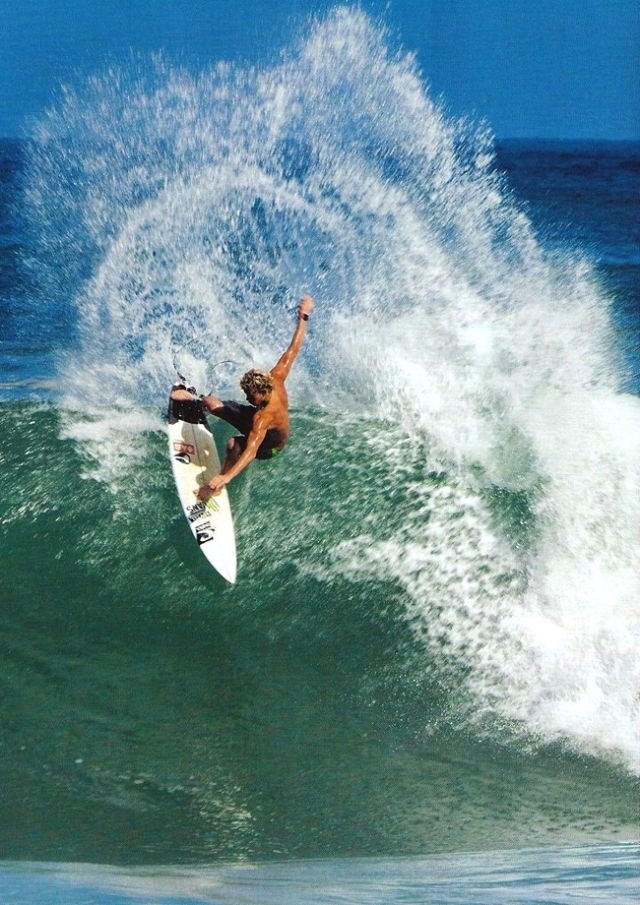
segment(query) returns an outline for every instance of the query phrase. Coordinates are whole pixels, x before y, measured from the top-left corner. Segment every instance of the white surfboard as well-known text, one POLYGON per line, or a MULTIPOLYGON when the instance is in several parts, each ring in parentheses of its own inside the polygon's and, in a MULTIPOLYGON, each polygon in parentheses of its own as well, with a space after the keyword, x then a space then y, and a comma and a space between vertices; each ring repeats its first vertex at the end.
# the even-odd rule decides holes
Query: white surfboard
POLYGON ((234 528, 227 490, 223 488, 220 494, 211 497, 205 502, 197 499, 196 491, 220 471, 220 461, 212 434, 208 426, 202 405, 199 399, 187 402, 179 402, 169 399, 168 426, 169 449, 175 482, 182 509, 201 551, 214 568, 231 584, 236 581, 236 552, 234 528))

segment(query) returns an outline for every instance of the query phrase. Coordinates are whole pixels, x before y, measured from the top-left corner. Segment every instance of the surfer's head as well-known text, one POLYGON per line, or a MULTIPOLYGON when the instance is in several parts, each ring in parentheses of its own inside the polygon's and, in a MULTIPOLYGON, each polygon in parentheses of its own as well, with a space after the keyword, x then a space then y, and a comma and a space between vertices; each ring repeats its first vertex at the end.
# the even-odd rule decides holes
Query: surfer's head
POLYGON ((240 381, 241 388, 250 403, 258 406, 267 402, 273 389, 273 379, 269 373, 255 369, 251 369, 243 375, 240 381))

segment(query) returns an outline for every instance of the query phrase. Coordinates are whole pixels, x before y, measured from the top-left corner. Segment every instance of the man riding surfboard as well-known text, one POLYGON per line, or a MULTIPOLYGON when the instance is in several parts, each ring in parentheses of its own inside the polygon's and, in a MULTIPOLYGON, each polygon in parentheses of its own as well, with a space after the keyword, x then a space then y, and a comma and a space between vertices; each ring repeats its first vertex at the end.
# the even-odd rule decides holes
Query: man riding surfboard
MULTIPOLYGON (((314 306, 311 296, 305 295, 298 305, 298 321, 290 344, 271 371, 267 372, 253 369, 244 374, 240 382, 249 405, 221 400, 210 395, 200 397, 206 410, 235 427, 241 434, 230 439, 227 445, 226 455, 220 473, 199 489, 197 495, 199 499, 206 500, 215 495, 255 459, 269 459, 281 452, 287 442, 290 431, 288 400, 285 383, 306 334, 307 322, 314 306)), ((175 387, 171 393, 171 398, 180 401, 190 401, 195 397, 183 387, 175 387)))

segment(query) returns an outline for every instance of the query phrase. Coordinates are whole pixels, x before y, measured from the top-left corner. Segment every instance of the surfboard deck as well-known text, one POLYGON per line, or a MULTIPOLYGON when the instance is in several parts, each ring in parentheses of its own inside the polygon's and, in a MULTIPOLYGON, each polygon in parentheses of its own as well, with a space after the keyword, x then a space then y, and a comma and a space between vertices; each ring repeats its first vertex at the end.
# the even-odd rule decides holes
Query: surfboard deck
POLYGON ((202 552, 211 565, 230 583, 235 583, 237 570, 235 536, 232 515, 227 491, 224 487, 219 495, 210 497, 206 502, 196 499, 196 490, 220 472, 220 461, 212 433, 209 428, 201 401, 195 397, 192 401, 180 402, 170 399, 168 417, 168 442, 173 474, 179 499, 192 533, 202 552))

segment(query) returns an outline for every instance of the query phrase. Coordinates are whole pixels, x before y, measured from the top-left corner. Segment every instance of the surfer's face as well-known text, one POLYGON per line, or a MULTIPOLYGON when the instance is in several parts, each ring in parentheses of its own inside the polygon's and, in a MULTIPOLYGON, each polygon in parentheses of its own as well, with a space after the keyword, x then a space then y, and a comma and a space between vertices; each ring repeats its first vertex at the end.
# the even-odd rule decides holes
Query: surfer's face
POLYGON ((244 393, 249 403, 254 406, 259 407, 263 405, 268 401, 270 394, 256 391, 249 390, 244 393))

